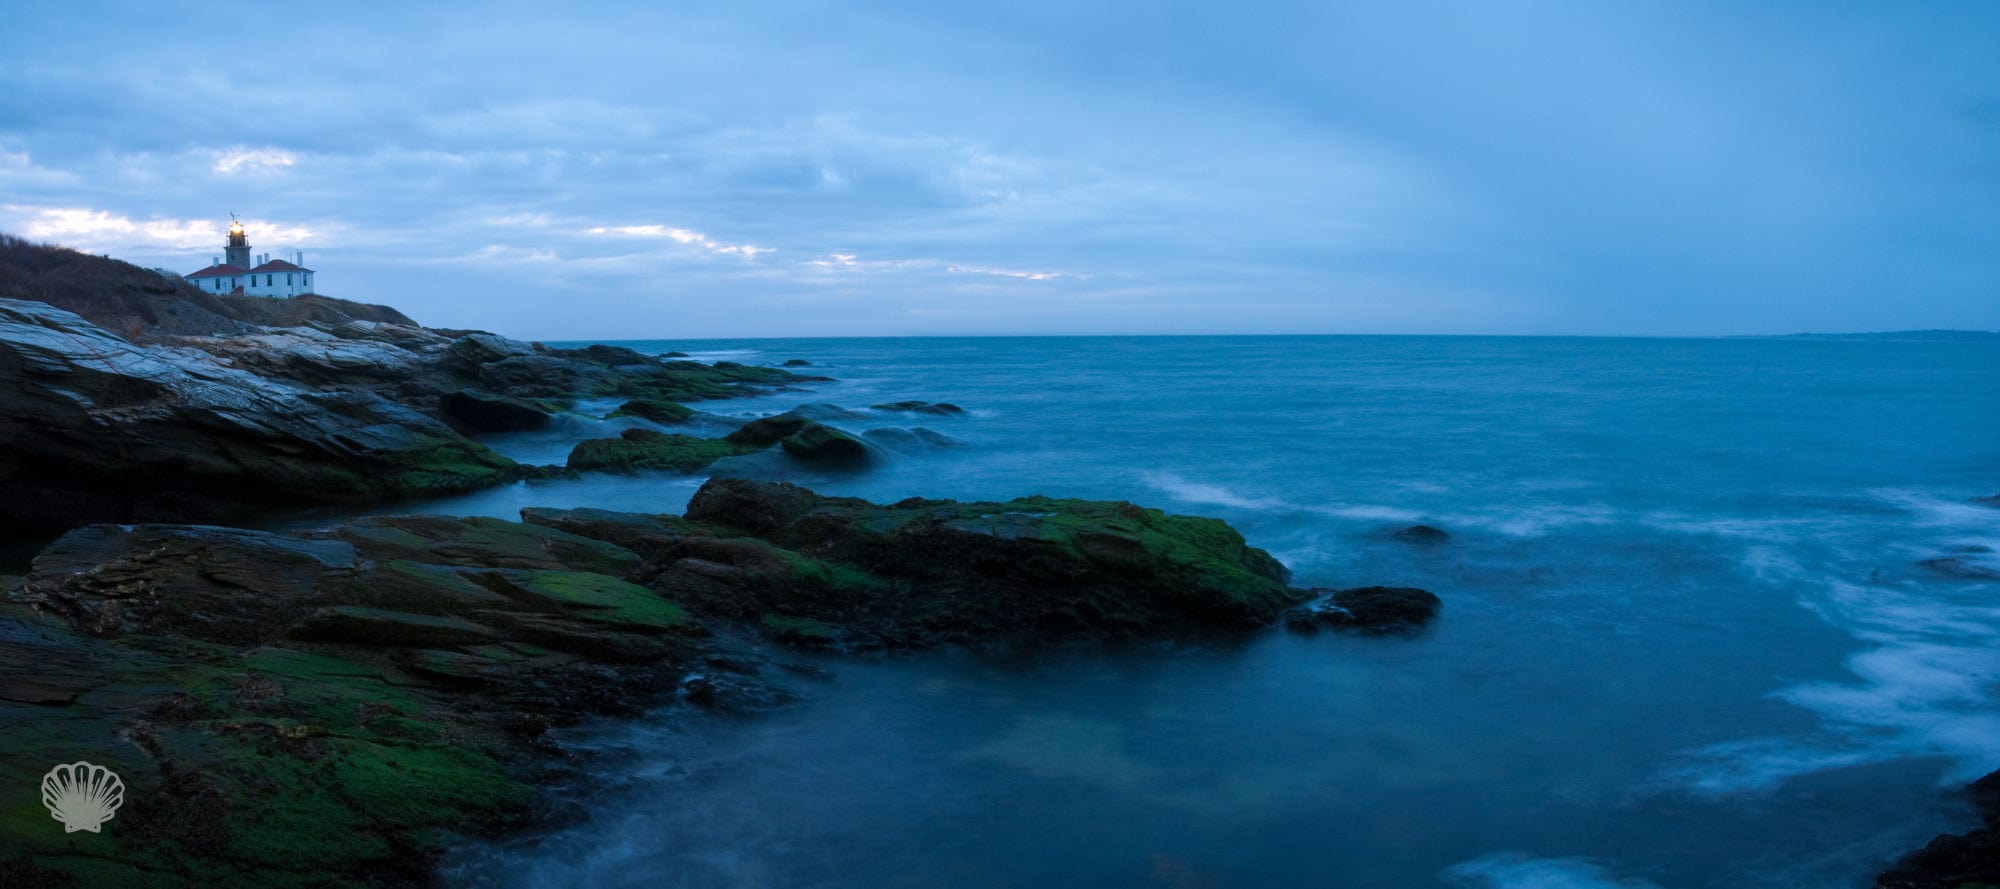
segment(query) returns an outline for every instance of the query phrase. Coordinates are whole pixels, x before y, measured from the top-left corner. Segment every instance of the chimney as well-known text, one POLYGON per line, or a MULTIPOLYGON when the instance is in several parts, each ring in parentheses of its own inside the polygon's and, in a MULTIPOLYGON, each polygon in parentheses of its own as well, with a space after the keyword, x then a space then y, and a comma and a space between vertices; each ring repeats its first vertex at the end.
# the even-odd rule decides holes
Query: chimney
POLYGON ((296 251, 296 264, 303 268, 304 267, 303 258, 303 251, 296 251))

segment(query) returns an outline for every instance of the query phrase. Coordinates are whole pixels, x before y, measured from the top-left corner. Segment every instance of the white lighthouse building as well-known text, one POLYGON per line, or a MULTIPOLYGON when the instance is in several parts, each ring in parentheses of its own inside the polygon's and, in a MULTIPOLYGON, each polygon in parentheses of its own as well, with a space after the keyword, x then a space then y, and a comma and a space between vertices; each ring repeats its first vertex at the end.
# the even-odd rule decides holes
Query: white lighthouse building
POLYGON ((303 252, 295 252, 293 261, 273 260, 268 253, 257 257, 254 264, 244 226, 233 218, 225 248, 225 258, 213 258, 210 266, 186 276, 187 280, 206 292, 273 297, 288 297, 312 292, 314 270, 303 267, 303 252))

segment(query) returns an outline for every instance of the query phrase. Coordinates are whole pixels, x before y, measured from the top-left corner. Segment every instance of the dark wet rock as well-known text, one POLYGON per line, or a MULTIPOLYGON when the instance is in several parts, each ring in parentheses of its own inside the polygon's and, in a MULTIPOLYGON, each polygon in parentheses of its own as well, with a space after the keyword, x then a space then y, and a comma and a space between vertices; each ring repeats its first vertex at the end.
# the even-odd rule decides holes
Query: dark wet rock
POLYGON ((1994 507, 2000 508, 2000 494, 1996 494, 1991 496, 1976 498, 1971 502, 1994 507))
POLYGON ((1942 556, 1921 560, 1918 564, 1939 574, 1960 579, 1975 580, 2000 580, 2000 568, 1996 568, 1993 564, 1975 559, 1955 556, 1942 556))
POLYGON ((619 438, 587 440, 576 445, 566 461, 569 469, 620 472, 644 470, 662 470, 685 473, 697 472, 724 458, 754 452, 763 448, 724 439, 715 439, 636 428, 624 431, 619 438))
POLYGON ((1396 530, 1389 535, 1398 540, 1415 544, 1436 544, 1448 541, 1452 537, 1449 533, 1439 528, 1424 524, 1417 524, 1396 530))
POLYGON ((584 570, 619 576, 638 568, 643 562, 637 555, 614 544, 545 526, 515 522, 489 517, 454 517, 427 515, 375 516, 350 519, 332 530, 299 532, 303 537, 328 537, 350 543, 361 556, 379 563, 399 559, 448 566, 584 570))
POLYGON ((781 366, 786 367, 799 367, 810 366, 811 362, 803 359, 794 358, 784 361, 781 366))
POLYGON ((656 356, 663 359, 686 359, 690 357, 688 353, 677 351, 670 351, 656 356))
POLYGON ((663 424, 674 424, 684 422, 695 415, 697 411, 677 403, 645 399, 629 400, 608 415, 608 418, 627 416, 634 416, 663 424))
POLYGON ((524 399, 472 389, 463 389, 441 395, 439 399, 439 411, 447 422, 462 432, 478 433, 534 430, 546 428, 550 425, 550 414, 544 407, 524 399))
POLYGON ((1938 836, 1925 847, 1902 858, 1894 866, 1878 875, 1875 889, 1978 889, 1989 886, 2000 886, 2000 772, 1994 772, 1974 782, 1963 790, 1963 794, 1978 810, 1984 826, 1964 834, 1938 836))
POLYGON ((785 453, 804 462, 836 466, 857 466, 867 463, 869 458, 868 448, 860 440, 845 432, 814 422, 780 441, 785 453))
POLYGON ((497 640, 500 634, 490 628, 464 619, 446 616, 400 612, 356 606, 335 606, 314 611, 291 631, 292 638, 310 641, 427 649, 479 644, 497 640))
POLYGON ((815 423, 811 418, 792 412, 753 420, 724 437, 730 442, 758 449, 767 448, 815 423))
POLYGON ((0 394, 0 490, 0 535, 53 530, 92 520, 123 520, 230 514, 233 509, 386 500, 469 490, 515 478, 516 464, 463 437, 439 421, 371 393, 322 391, 250 374, 195 350, 133 345, 67 312, 36 302, 0 299, 0 375, 15 382, 0 394))
POLYGON ((1385 633, 1413 631, 1430 622, 1441 610, 1441 601, 1435 594, 1415 588, 1373 586, 1341 590, 1318 601, 1297 607, 1285 614, 1287 627, 1303 630, 1321 626, 1385 633))
POLYGON ((680 688, 681 697, 688 702, 701 706, 713 706, 717 699, 717 691, 715 683, 703 675, 693 675, 684 680, 680 688))
POLYGON ((920 401, 903 401, 899 402, 871 405, 873 410, 889 412, 906 412, 937 416, 952 416, 964 414, 964 410, 955 404, 947 403, 932 403, 920 401))

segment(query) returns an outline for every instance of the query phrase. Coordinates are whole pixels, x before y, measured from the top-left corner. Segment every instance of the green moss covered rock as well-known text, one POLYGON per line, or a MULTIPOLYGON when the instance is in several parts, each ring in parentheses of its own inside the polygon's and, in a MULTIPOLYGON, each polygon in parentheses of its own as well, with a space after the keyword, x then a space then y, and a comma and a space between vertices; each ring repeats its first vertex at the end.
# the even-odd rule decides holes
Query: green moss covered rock
POLYGON ((661 470, 685 473, 696 472, 723 458, 753 452, 761 448, 748 447, 723 439, 715 439, 636 428, 624 431, 619 438, 587 440, 578 444, 568 457, 567 464, 570 469, 616 472, 629 472, 641 470, 661 470))

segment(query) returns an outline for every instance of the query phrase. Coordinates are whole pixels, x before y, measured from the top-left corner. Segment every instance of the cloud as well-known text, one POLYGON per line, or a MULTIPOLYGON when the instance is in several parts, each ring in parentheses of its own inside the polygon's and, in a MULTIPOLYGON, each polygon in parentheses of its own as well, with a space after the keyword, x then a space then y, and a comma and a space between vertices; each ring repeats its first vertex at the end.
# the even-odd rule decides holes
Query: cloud
POLYGON ((29 238, 85 247, 108 245, 142 245, 182 248, 219 244, 223 238, 222 230, 216 223, 193 220, 159 218, 139 220, 108 211, 76 207, 35 207, 10 204, 0 206, 0 211, 9 214, 9 227, 19 231, 29 238))
POLYGON ((686 302, 706 293, 766 294, 796 310, 703 314, 710 335, 808 332, 937 316, 938 301, 1006 286, 1023 298, 986 307, 979 323, 1014 332, 1168 331, 1709 333, 2000 325, 2000 191, 1993 117, 1963 112, 1986 101, 2000 64, 1976 38, 2000 26, 2000 9, 1854 7, 1801 29, 1796 13, 1620 6, 1431 14, 1395 5, 1347 9, 1286 3, 1255 19, 1218 7, 1181 7, 1133 29, 1130 8, 1024 4, 1006 13, 954 4, 875 10, 860 21, 801 5, 789 17, 837 29, 768 29, 735 7, 673 8, 616 1, 558 14, 523 5, 492 15, 449 5, 415 7, 393 18, 337 5, 296 14, 288 48, 317 62, 232 77, 207 56, 223 11, 157 4, 88 28, 75 6, 29 6, 1 30, 0 175, 0 226, 156 264, 207 258, 231 209, 264 220, 311 220, 252 233, 277 249, 308 234, 334 286, 475 326, 492 307, 439 259, 488 255, 520 301, 510 314, 524 336, 684 326, 686 302), (148 53, 110 51, 139 39, 148 53))
MULTIPOLYGON (((158 217, 139 219, 111 211, 86 207, 59 207, 0 204, 0 230, 16 231, 31 239, 63 244, 85 250, 199 250, 220 249, 226 236, 220 221, 158 217)), ((318 233, 311 227, 252 218, 243 221, 252 235, 254 245, 302 246, 314 243, 318 233)))
POLYGON ((973 274, 1004 277, 1040 281, 1046 281, 1061 278, 1076 278, 1081 276, 1065 272, 1015 270, 976 266, 948 266, 945 271, 956 274, 973 274))
POLYGON ((265 173, 295 165, 295 156, 289 152, 272 148, 252 149, 238 147, 217 152, 211 171, 218 174, 253 173, 265 173))
POLYGON ((762 253, 775 252, 775 248, 743 244, 724 244, 694 230, 654 224, 646 225, 598 226, 582 230, 589 234, 601 236, 640 238, 665 238, 684 244, 696 246, 716 253, 740 255, 752 258, 762 253))

